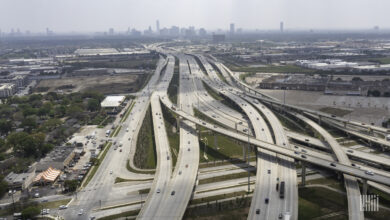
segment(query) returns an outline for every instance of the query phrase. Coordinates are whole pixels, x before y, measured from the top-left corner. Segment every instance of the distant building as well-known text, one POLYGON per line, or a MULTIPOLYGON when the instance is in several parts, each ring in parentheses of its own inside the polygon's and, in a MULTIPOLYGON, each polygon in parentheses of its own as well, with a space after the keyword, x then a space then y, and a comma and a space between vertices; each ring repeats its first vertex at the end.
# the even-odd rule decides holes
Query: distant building
POLYGON ((205 29, 204 28, 200 28, 199 32, 199 36, 203 37, 206 36, 207 33, 205 29))
POLYGON ((157 20, 156 23, 156 30, 157 34, 160 34, 160 27, 159 20, 157 20))
POLYGON ((234 35, 235 33, 235 25, 236 24, 232 23, 230 25, 230 35, 234 35))
POLYGON ((282 22, 280 22, 280 32, 283 33, 284 29, 284 23, 282 22))
POLYGON ((213 37, 212 38, 214 43, 224 42, 225 40, 225 35, 223 34, 213 34, 213 37))
POLYGON ((114 28, 110 28, 109 31, 109 35, 114 35, 114 28))
POLYGON ((0 84, 0 98, 4 98, 9 97, 13 95, 17 92, 17 88, 15 84, 11 83, 4 83, 0 84))

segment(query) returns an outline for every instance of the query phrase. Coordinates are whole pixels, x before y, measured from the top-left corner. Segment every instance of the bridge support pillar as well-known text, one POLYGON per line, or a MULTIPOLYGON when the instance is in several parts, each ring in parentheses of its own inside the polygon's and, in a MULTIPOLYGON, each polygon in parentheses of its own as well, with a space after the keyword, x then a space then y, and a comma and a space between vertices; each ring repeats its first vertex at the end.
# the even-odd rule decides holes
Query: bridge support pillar
POLYGON ((176 118, 177 122, 177 134, 180 130, 180 117, 178 117, 176 118))
POLYGON ((243 150, 243 159, 241 160, 246 161, 246 148, 243 144, 242 148, 243 150))
POLYGON ((368 187, 367 180, 365 179, 363 179, 363 195, 367 195, 368 187))
POLYGON ((306 174, 306 166, 305 162, 300 163, 302 164, 301 179, 301 185, 304 186, 305 186, 306 174))

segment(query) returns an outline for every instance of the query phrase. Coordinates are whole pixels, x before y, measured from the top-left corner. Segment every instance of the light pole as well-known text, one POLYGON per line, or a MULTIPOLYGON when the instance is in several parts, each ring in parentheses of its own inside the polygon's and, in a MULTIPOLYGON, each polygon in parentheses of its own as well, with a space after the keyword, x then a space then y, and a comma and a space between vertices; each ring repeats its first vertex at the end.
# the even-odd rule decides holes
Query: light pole
POLYGON ((250 191, 250 171, 249 167, 250 165, 249 152, 250 148, 249 137, 249 124, 248 127, 247 134, 248 140, 247 151, 247 155, 248 171, 248 194, 250 191))

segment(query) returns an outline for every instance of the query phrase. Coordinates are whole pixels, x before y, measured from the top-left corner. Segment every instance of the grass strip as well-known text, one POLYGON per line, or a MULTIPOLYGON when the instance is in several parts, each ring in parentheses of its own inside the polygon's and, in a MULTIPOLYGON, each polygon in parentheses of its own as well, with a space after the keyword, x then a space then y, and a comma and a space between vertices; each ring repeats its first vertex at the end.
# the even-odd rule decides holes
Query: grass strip
MULTIPOLYGON (((237 173, 220 176, 203 179, 200 179, 199 181, 199 185, 204 184, 217 182, 229 180, 234 179, 243 178, 248 176, 248 172, 245 172, 241 173, 237 173)), ((250 176, 254 176, 256 175, 256 171, 254 170, 252 171, 250 171, 250 176)))
POLYGON ((153 180, 153 178, 145 179, 139 180, 141 179, 125 179, 118 177, 116 177, 115 182, 115 183, 128 182, 134 182, 145 181, 149 181, 153 180))
POLYGON ((90 181, 93 177, 97 171, 101 163, 104 159, 108 151, 112 145, 111 141, 110 143, 109 141, 104 148, 104 151, 99 153, 98 160, 97 164, 93 165, 91 169, 89 171, 87 175, 87 179, 84 182, 82 186, 83 187, 87 186, 90 181))
POLYGON ((130 114, 136 102, 135 98, 132 103, 126 112, 124 116, 121 120, 121 122, 122 122, 126 121, 130 114))

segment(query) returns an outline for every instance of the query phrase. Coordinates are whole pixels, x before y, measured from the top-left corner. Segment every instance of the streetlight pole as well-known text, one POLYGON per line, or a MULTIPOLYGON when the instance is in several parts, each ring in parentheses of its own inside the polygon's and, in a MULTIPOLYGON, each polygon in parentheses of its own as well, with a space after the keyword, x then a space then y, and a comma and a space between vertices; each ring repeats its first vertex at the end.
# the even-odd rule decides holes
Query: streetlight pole
POLYGON ((247 134, 248 140, 247 151, 247 155, 248 171, 248 194, 250 191, 250 168, 249 170, 250 165, 249 152, 250 148, 249 137, 249 124, 248 127, 247 134))

